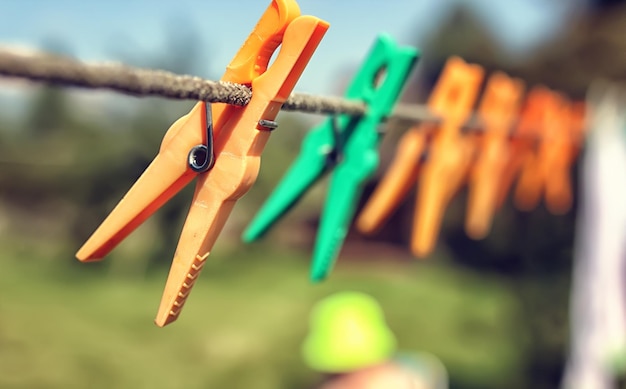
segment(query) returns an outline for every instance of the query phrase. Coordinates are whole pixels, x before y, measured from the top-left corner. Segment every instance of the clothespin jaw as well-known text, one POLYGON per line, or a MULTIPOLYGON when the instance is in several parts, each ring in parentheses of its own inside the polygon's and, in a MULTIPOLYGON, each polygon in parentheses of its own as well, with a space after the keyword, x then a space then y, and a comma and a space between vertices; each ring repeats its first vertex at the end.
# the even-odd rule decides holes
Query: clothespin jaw
POLYGON ((499 194, 500 182, 509 158, 509 135, 511 127, 518 114, 520 101, 523 93, 524 85, 520 79, 513 79, 501 72, 496 72, 489 78, 479 109, 479 114, 484 125, 480 148, 476 162, 473 166, 469 181, 469 190, 467 214, 465 227, 467 234, 473 239, 483 239, 489 231, 494 214, 497 207, 497 198, 499 194))
POLYGON ((436 241, 447 204, 460 187, 468 171, 473 155, 473 143, 471 138, 465 139, 461 133, 461 127, 469 118, 485 72, 480 66, 469 64, 457 57, 451 57, 447 62, 437 84, 428 101, 428 108, 442 119, 440 128, 434 136, 428 158, 422 170, 422 179, 418 190, 411 248, 416 257, 424 257, 432 251, 436 241))
POLYGON ((435 131, 436 125, 429 123, 413 126, 400 139, 392 162, 361 212, 355 223, 358 230, 362 233, 370 235, 378 231, 398 207, 414 185, 418 178, 420 167, 421 157, 426 150, 428 137, 431 132, 435 131))
MULTIPOLYGON (((265 12, 243 46, 229 65, 222 81, 239 82, 249 85, 255 90, 249 105, 241 108, 218 103, 209 108, 203 102, 197 103, 190 113, 174 123, 164 138, 161 149, 152 163, 114 210, 76 255, 81 261, 100 259, 135 228, 195 177, 199 177, 190 210, 184 225, 155 322, 160 327, 176 320, 202 267, 237 200, 251 187, 258 175, 260 155, 270 134, 265 123, 272 123, 284 102, 288 97, 329 26, 326 22, 311 16, 299 16, 299 10, 294 0, 274 0, 265 12), (189 152, 207 137, 207 112, 212 112, 215 137, 212 141, 213 165, 209 171, 196 170, 189 152), (281 49, 272 66, 267 68, 273 52, 282 44, 281 49)), ((197 155, 199 163, 203 162, 201 155, 197 155)))
POLYGON ((345 92, 346 99, 363 102, 367 108, 366 114, 356 117, 340 115, 334 119, 330 118, 306 135, 299 155, 275 190, 244 232, 243 239, 248 242, 258 239, 286 212, 290 209, 317 180, 330 170, 334 170, 317 237, 313 258, 311 278, 316 281, 324 278, 332 266, 347 232, 364 180, 372 174, 378 165, 377 149, 380 138, 377 128, 380 123, 391 111, 419 55, 414 48, 398 47, 390 37, 383 35, 378 37, 372 50, 345 92), (376 83, 381 71, 385 72, 383 80, 376 83))

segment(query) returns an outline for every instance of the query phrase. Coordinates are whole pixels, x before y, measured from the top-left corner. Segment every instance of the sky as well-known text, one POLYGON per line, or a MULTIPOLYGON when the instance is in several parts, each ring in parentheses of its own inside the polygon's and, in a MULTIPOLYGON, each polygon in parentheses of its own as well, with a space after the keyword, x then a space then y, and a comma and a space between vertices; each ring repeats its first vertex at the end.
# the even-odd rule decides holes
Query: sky
MULTIPOLYGON (((202 38, 197 53, 207 61, 207 67, 196 74, 203 77, 218 78, 269 3, 269 0, 235 0, 231 1, 201 0, 124 0, 97 1, 79 0, 3 0, 0 9, 0 45, 20 46, 36 48, 53 39, 64 43, 77 58, 90 61, 120 60, 126 52, 136 56, 160 54, 172 28, 191 26, 202 38)), ((462 1, 472 6, 488 28, 496 29, 500 38, 512 55, 522 55, 556 30, 563 19, 567 5, 572 3, 565 1, 511 0, 504 1, 482 0, 298 0, 302 13, 316 16, 329 22, 331 26, 296 87, 296 91, 319 94, 332 94, 338 71, 358 65, 379 32, 389 33, 401 44, 412 44, 417 37, 424 37, 435 28, 452 4, 462 1)))

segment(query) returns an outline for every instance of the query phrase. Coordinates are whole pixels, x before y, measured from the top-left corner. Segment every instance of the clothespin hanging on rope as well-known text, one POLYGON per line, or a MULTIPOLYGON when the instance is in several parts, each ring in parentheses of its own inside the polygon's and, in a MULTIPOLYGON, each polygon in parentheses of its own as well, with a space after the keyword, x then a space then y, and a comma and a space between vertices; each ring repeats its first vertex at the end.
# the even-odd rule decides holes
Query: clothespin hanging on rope
POLYGON ((305 192, 327 172, 333 171, 314 248, 311 279, 317 281, 324 279, 332 268, 349 228, 365 180, 373 174, 379 163, 378 148, 381 137, 377 126, 390 114, 418 57, 417 51, 409 47, 399 47, 389 36, 383 35, 377 39, 372 50, 345 93, 345 99, 363 102, 367 107, 367 113, 357 117, 342 115, 329 119, 308 133, 302 143, 301 152, 280 183, 244 232, 243 241, 250 242, 259 238, 302 197, 305 192))
POLYGON ((468 203, 465 228, 468 235, 475 239, 483 239, 489 232, 493 217, 497 208, 497 200, 501 186, 500 182, 509 157, 509 138, 511 127, 519 112, 519 107, 523 93, 524 85, 520 79, 513 79, 500 72, 496 72, 489 79, 479 107, 479 114, 484 127, 476 161, 472 168, 468 184, 469 188, 468 203))
POLYGON ((254 91, 251 101, 244 107, 221 104, 197 103, 190 113, 177 120, 166 133, 159 152, 151 164, 113 211, 77 253, 80 261, 94 261, 102 258, 154 212, 196 177, 198 178, 192 204, 184 225, 155 321, 158 326, 164 326, 176 320, 214 244, 237 200, 246 193, 255 181, 259 170, 260 156, 272 130, 276 125, 274 121, 283 104, 287 99, 329 26, 326 22, 312 16, 301 16, 296 0, 273 0, 254 29, 230 64, 221 80, 250 86, 254 91), (268 67, 272 53, 283 44, 272 66, 268 67))
POLYGON ((477 65, 466 64, 461 58, 452 57, 447 62, 436 86, 428 102, 428 107, 442 119, 440 125, 424 124, 413 127, 402 137, 393 161, 357 220, 357 226, 362 233, 370 234, 377 230, 398 206, 417 180, 418 174, 421 174, 422 182, 419 187, 411 245, 412 250, 416 256, 425 256, 432 250, 447 203, 460 186, 467 172, 473 155, 472 139, 464 139, 460 129, 470 116, 483 76, 483 69, 477 65), (423 153, 427 145, 427 136, 434 131, 426 162, 421 165, 423 153))
POLYGON ((570 210, 573 200, 573 192, 571 180, 571 169, 582 133, 581 116, 583 115, 580 104, 576 110, 566 97, 558 93, 546 89, 541 93, 545 94, 540 108, 541 116, 540 122, 543 126, 536 152, 529 155, 523 164, 519 180, 515 192, 515 204, 521 210, 527 211, 536 208, 543 194, 548 210, 554 214, 564 214, 570 210))
MULTIPOLYGON (((579 110, 584 109, 582 105, 574 105, 565 95, 559 95, 559 116, 551 117, 558 132, 552 145, 545 145, 545 158, 542 166, 545 178, 545 199, 548 210, 554 214, 558 215, 567 213, 573 205, 573 197, 572 168, 582 140, 582 127, 579 119, 585 114, 579 110)), ((544 139, 545 144, 550 138, 544 139)))
POLYGON ((543 108, 544 104, 549 98, 549 90, 542 86, 534 86, 528 93, 522 105, 522 108, 510 140, 508 157, 501 177, 497 202, 497 209, 502 207, 506 199, 522 169, 534 155, 535 150, 540 139, 543 126, 543 108))
POLYGON ((475 146, 472 138, 465 138, 461 131, 462 125, 469 119, 484 76, 484 69, 478 65, 468 64, 458 57, 452 57, 448 61, 438 82, 428 101, 428 107, 442 119, 439 130, 435 135, 429 152, 429 156, 423 167, 421 181, 418 189, 411 246, 413 253, 420 258, 428 255, 434 248, 439 232, 446 207, 463 183, 473 159, 475 146))

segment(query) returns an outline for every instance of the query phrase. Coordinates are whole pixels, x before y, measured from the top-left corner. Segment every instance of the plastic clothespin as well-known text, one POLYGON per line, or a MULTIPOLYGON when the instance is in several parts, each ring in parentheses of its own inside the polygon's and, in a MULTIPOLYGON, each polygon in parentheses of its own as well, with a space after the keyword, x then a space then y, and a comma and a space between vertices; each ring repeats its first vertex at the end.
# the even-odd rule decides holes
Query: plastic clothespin
POLYGON ((269 198, 244 232, 243 241, 250 242, 260 237, 303 196, 305 192, 327 172, 333 170, 316 240, 310 279, 317 281, 324 279, 332 268, 346 235, 365 180, 373 174, 379 163, 378 148, 381 137, 377 127, 386 116, 390 114, 418 57, 418 53, 414 48, 398 46, 390 36, 380 35, 376 41, 372 50, 346 91, 345 96, 348 100, 359 101, 366 105, 367 113, 361 116, 338 115, 335 119, 331 118, 309 132, 303 141, 300 154, 269 198), (378 76, 384 71, 382 81, 378 76))
POLYGON ((497 204, 498 209, 502 207, 513 185, 527 164, 532 164, 535 156, 535 151, 541 135, 541 131, 543 127, 543 106, 550 97, 550 90, 543 86, 534 86, 529 92, 526 97, 517 123, 511 138, 508 157, 500 182, 497 204))
POLYGON ((468 204, 465 229, 468 235, 474 239, 483 239, 489 232, 492 220, 496 210, 501 178, 509 158, 509 135, 511 127, 518 114, 520 101, 523 93, 524 85, 521 80, 511 78, 501 72, 496 72, 489 79, 479 107, 479 114, 484 125, 484 130, 480 143, 478 156, 470 174, 469 183, 468 204))
POLYGON ((575 124, 573 119, 572 104, 564 95, 556 95, 554 112, 550 117, 550 125, 554 130, 554 134, 549 134, 544 141, 540 150, 544 156, 542 166, 545 179, 545 202, 549 211, 558 215, 567 213, 572 208, 573 200, 572 167, 575 157, 577 146, 575 142, 575 135, 578 131, 573 128, 575 124))
POLYGON ((379 230, 392 214, 396 210, 418 180, 423 155, 427 147, 429 135, 436 130, 437 125, 433 123, 423 123, 410 128, 399 140, 395 155, 389 167, 359 215, 355 224, 358 230, 365 234, 372 234, 379 230))
POLYGON ((251 101, 244 107, 221 104, 208 105, 203 102, 197 103, 190 113, 177 120, 166 133, 159 152, 151 164, 113 211, 79 251, 76 256, 82 261, 92 261, 100 259, 194 178, 198 179, 190 210, 184 225, 155 321, 158 326, 164 326, 176 320, 216 240, 237 200, 246 193, 255 181, 258 173, 261 153, 275 124, 274 119, 288 97, 329 26, 326 22, 312 16, 302 16, 295 0, 273 0, 254 29, 227 68, 222 80, 251 86, 254 91, 251 101), (282 42, 282 46, 272 66, 267 69, 271 56, 282 42))
POLYGON ((470 117, 485 71, 478 65, 468 64, 459 57, 451 57, 447 62, 437 84, 428 101, 428 108, 443 119, 433 139, 428 158, 421 172, 422 178, 418 190, 411 246, 413 253, 419 257, 424 257, 432 251, 436 242, 446 207, 465 179, 472 161, 475 143, 472 138, 464 138, 460 128, 470 117))
POLYGON ((548 210, 554 214, 562 214, 567 212, 571 207, 573 199, 571 177, 571 166, 576 148, 573 135, 573 125, 571 105, 565 97, 555 92, 545 89, 541 111, 541 122, 543 126, 538 146, 535 153, 531 154, 524 164, 515 193, 515 204, 521 210, 528 211, 536 208, 543 194, 548 210))

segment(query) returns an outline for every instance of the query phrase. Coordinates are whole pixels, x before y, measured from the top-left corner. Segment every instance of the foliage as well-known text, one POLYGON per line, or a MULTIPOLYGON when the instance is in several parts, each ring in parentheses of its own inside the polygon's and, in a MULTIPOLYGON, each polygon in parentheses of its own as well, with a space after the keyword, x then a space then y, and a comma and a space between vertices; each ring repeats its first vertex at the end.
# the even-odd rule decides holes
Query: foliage
POLYGON ((390 326, 396 333, 403 350, 427 350, 440 356, 450 371, 457 388, 500 388, 519 376, 521 350, 525 347, 524 337, 516 336, 517 324, 514 319, 517 306, 510 286, 497 277, 486 277, 470 270, 452 271, 436 263, 384 264, 393 258, 379 257, 376 262, 364 266, 352 261, 342 261, 328 283, 312 286, 306 279, 308 256, 306 252, 281 250, 269 245, 242 248, 231 256, 212 258, 201 275, 180 319, 162 330, 151 323, 166 275, 164 268, 146 277, 121 278, 104 271, 107 266, 62 267, 65 252, 51 253, 47 247, 32 245, 18 238, 2 241, 3 252, 0 279, 0 296, 12 296, 0 300, 0 387, 80 388, 85 387, 143 387, 166 388, 184 385, 188 388, 224 387, 235 388, 305 388, 317 380, 316 375, 306 369, 300 357, 300 346, 307 328, 307 312, 318 299, 338 290, 359 290, 377 297, 384 308, 390 326))

